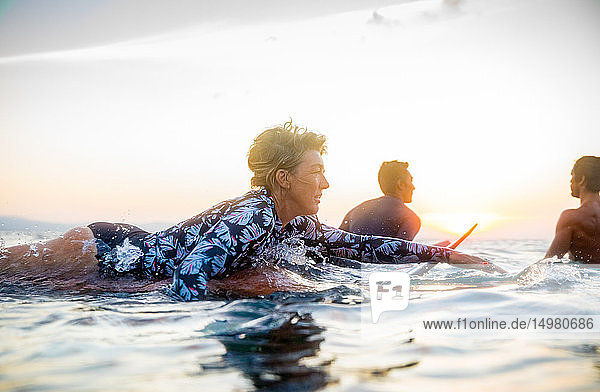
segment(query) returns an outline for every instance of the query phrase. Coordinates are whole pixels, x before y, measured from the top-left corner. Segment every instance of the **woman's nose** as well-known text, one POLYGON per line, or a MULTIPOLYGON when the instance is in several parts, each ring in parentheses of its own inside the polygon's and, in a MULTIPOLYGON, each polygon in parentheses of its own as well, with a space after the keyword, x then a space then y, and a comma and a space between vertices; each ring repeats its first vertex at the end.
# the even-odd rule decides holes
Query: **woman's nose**
POLYGON ((329 188, 330 185, 325 176, 323 174, 321 184, 321 189, 325 189, 329 188))

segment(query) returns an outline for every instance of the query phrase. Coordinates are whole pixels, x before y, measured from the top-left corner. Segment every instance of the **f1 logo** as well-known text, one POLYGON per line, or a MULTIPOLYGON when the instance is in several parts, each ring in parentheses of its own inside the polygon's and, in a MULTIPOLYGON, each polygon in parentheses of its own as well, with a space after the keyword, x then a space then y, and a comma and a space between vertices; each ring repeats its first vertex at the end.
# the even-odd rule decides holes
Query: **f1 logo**
POLYGON ((410 283, 410 276, 404 272, 374 272, 369 275, 369 282, 371 302, 371 308, 372 322, 377 323, 381 314, 386 311, 395 310, 403 310, 408 306, 410 283))

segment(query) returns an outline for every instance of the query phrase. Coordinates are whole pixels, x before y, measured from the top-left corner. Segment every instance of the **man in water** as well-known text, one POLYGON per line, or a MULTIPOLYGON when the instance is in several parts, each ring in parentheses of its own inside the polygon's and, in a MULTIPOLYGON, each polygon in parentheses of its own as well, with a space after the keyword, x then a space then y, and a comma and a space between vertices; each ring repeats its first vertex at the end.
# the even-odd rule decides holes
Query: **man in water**
POLYGON ((384 196, 379 198, 366 201, 349 211, 343 219, 340 229, 358 234, 391 237, 412 241, 419 230, 421 225, 419 217, 404 204, 411 202, 414 189, 413 178, 408 169, 408 163, 395 161, 382 162, 378 175, 378 180, 384 196))
POLYGON ((557 224, 555 237, 545 257, 549 258, 554 256, 563 257, 567 252, 572 260, 590 263, 600 263, 600 157, 584 156, 576 161, 571 173, 571 192, 572 196, 580 199, 580 207, 576 209, 569 209, 562 212, 557 224))

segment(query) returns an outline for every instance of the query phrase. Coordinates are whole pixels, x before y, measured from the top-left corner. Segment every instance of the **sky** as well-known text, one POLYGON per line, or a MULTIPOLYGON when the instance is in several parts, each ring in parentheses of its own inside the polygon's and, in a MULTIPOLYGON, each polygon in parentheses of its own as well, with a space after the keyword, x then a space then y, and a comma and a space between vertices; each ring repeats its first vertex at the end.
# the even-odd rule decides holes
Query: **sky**
POLYGON ((101 220, 145 224, 160 222, 175 224, 221 201, 247 192, 251 175, 246 162, 250 141, 264 129, 289 121, 327 135, 326 175, 331 185, 322 198, 319 216, 324 222, 338 227, 346 211, 364 200, 380 196, 376 173, 383 160, 408 161, 416 189, 410 207, 422 217, 423 227, 416 239, 453 237, 479 222, 474 238, 551 238, 561 210, 579 206, 569 191, 570 169, 579 156, 600 154, 600 0, 523 0, 313 1, 299 2, 271 0, 181 1, 176 8, 166 1, 62 0, 54 1, 0 1, 0 215, 78 224, 101 220))

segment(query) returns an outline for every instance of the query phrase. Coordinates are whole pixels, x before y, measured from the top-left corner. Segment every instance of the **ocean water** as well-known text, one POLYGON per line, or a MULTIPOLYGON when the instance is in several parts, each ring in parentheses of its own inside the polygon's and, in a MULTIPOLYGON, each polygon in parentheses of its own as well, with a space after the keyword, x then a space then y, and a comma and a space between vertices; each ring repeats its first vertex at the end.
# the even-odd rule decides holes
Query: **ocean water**
MULTIPOLYGON (((368 275, 375 271, 397 271, 397 266, 359 265, 358 269, 326 264, 316 264, 292 251, 279 268, 287 268, 311 280, 333 283, 331 288, 318 293, 278 293, 262 298, 227 300, 220 297, 193 303, 177 302, 165 288, 153 292, 132 294, 55 291, 35 287, 29 283, 16 284, 0 283, 0 390, 31 391, 144 391, 193 389, 230 391, 267 390, 396 391, 400 390, 493 391, 597 391, 600 385, 600 269, 559 261, 539 263, 549 242, 537 240, 470 241, 461 245, 463 251, 481 256, 507 269, 509 274, 491 275, 441 264, 422 276, 412 276, 408 308, 383 313, 376 324, 370 320, 371 302, 368 292, 368 275), (423 322, 462 319, 491 321, 558 317, 592 320, 593 326, 579 325, 573 330, 501 331, 495 328, 426 330, 423 322)), ((2 235, 4 246, 51 236, 52 232, 33 235, 6 231, 2 235)))

